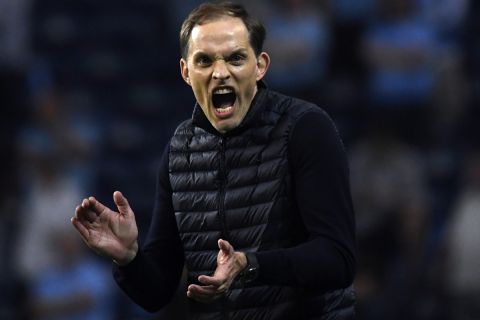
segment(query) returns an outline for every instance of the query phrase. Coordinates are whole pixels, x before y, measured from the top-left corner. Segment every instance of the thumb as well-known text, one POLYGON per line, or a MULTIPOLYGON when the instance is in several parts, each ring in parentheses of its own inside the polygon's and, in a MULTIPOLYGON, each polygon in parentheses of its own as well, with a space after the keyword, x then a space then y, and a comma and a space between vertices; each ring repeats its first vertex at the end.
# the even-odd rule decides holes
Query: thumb
POLYGON ((219 239, 218 242, 218 246, 221 251, 226 255, 228 255, 234 252, 234 248, 233 247, 228 241, 221 239, 219 239))
POLYGON ((120 214, 124 215, 128 215, 131 211, 128 201, 123 195, 120 191, 115 191, 113 194, 113 198, 116 205, 120 214))

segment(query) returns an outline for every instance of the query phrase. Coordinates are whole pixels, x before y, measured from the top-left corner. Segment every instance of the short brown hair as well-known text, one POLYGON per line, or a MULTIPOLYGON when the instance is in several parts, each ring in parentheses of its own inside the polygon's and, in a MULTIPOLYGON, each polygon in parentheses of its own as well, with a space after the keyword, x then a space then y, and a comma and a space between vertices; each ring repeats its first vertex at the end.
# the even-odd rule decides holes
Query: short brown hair
POLYGON ((257 56, 262 52, 264 40, 265 40, 266 32, 265 28, 260 21, 251 17, 243 6, 229 2, 222 2, 214 3, 208 2, 202 4, 193 10, 183 22, 180 33, 180 48, 182 57, 186 59, 188 54, 188 50, 191 33, 194 27, 220 18, 226 16, 237 18, 241 19, 245 25, 249 33, 249 42, 257 56))

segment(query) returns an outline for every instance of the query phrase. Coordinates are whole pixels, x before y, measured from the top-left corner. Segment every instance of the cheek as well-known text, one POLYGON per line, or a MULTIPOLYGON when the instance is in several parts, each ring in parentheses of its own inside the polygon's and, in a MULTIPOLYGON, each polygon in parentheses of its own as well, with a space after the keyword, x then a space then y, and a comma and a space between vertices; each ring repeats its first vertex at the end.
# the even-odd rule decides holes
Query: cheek
POLYGON ((203 110, 205 105, 207 105, 207 101, 206 103, 207 98, 205 96, 204 91, 200 88, 196 86, 192 85, 192 89, 196 100, 200 105, 203 110))
POLYGON ((208 78, 203 75, 199 74, 195 74, 194 76, 190 78, 191 80, 192 89, 196 92, 200 93, 204 93, 207 92, 208 84, 208 78))
POLYGON ((254 89, 256 85, 256 79, 251 77, 244 79, 241 85, 243 94, 242 95, 243 98, 249 100, 253 95, 255 89, 254 89))
POLYGON ((200 98, 206 91, 206 85, 202 82, 197 79, 192 78, 191 81, 191 85, 192 89, 197 97, 200 98))

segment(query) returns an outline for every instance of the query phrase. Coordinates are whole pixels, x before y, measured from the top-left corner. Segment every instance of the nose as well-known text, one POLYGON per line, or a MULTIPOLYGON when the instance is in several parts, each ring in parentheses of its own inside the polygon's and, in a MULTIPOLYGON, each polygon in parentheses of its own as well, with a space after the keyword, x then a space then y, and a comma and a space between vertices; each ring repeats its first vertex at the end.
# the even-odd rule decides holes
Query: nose
POLYGON ((212 75, 213 79, 218 80, 225 80, 229 78, 230 76, 229 70, 228 69, 224 60, 216 60, 214 64, 213 73, 212 75))

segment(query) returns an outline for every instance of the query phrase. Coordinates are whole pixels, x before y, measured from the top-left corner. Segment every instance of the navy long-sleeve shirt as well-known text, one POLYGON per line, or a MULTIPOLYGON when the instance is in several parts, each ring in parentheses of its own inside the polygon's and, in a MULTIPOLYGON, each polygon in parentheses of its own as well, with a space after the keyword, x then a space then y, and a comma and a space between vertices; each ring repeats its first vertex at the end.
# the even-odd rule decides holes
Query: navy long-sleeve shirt
MULTIPOLYGON (((307 241, 295 247, 268 251, 261 251, 256 253, 260 268, 259 281, 271 284, 298 286, 324 291, 345 287, 351 284, 355 271, 355 223, 350 191, 347 158, 343 145, 331 119, 324 113, 314 113, 304 114, 296 123, 291 135, 288 147, 296 200, 302 220, 309 236, 307 241)), ((162 156, 157 182, 156 201, 149 232, 143 247, 131 263, 123 267, 114 266, 114 276, 121 288, 137 303, 149 311, 155 311, 168 303, 175 292, 179 282, 184 262, 183 249, 176 224, 172 202, 168 168, 168 146, 162 156)))

